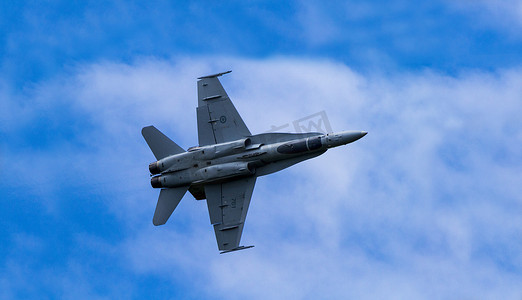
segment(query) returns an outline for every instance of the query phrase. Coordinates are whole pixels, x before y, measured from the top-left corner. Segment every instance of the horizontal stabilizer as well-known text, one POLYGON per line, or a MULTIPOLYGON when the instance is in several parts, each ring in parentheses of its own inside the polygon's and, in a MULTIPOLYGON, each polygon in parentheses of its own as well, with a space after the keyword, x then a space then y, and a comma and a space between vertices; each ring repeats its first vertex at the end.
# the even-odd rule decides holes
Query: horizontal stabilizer
POLYGON ((173 188, 165 189, 161 189, 160 193, 156 208, 153 219, 153 224, 156 226, 165 224, 181 200, 188 189, 188 186, 184 187, 173 188))
POLYGON ((159 160, 168 156, 185 152, 185 150, 183 149, 157 129, 153 126, 147 126, 142 129, 142 134, 147 143, 157 160, 159 160))

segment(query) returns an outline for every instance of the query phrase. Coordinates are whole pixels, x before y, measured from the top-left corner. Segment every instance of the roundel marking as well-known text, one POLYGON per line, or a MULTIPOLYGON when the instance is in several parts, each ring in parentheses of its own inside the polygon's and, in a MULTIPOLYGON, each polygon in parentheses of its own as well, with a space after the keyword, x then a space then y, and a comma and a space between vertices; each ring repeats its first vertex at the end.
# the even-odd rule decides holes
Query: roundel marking
POLYGON ((226 116, 221 116, 219 120, 220 120, 221 123, 225 123, 227 119, 226 116))

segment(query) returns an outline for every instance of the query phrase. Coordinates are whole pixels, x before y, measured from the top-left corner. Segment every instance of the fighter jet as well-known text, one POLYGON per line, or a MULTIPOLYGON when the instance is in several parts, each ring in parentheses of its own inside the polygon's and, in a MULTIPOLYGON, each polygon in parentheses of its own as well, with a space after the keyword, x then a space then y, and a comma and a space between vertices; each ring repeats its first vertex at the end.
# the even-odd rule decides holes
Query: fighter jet
POLYGON ((197 83, 198 96, 197 119, 199 146, 191 147, 186 151, 153 126, 143 127, 142 135, 156 158, 149 166, 152 187, 161 189, 153 218, 153 224, 157 226, 165 224, 185 194, 187 190, 198 200, 206 199, 211 223, 213 225, 219 250, 223 253, 250 248, 254 246, 240 246, 240 241, 256 178, 282 170, 302 161, 321 155, 331 148, 354 142, 368 133, 364 131, 345 131, 325 134, 320 132, 300 133, 264 133, 252 135, 217 78, 232 71, 200 77, 197 83))

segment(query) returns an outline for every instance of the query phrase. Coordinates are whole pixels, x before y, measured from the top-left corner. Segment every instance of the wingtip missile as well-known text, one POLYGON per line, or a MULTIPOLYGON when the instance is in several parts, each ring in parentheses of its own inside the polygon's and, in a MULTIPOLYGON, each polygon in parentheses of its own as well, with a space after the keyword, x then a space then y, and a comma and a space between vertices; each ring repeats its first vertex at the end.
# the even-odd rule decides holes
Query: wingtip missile
POLYGON ((223 254, 232 252, 246 249, 252 248, 255 246, 253 245, 249 246, 240 246, 229 250, 221 251, 220 254, 223 254))
POLYGON ((232 70, 227 71, 223 72, 210 75, 202 76, 203 77, 198 77, 198 79, 212 78, 221 76, 232 72, 232 70))

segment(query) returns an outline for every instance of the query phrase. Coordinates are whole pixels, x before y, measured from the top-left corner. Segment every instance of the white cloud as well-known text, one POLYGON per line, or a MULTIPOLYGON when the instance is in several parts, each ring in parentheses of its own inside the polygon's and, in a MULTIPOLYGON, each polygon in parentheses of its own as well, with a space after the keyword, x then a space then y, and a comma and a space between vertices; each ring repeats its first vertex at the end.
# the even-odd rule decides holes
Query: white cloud
MULTIPOLYGON (((144 59, 131 65, 104 63, 82 67, 70 78, 44 83, 34 91, 37 99, 51 107, 63 103, 54 99, 67 98, 74 109, 82 112, 95 126, 79 133, 78 139, 88 144, 87 151, 73 144, 59 153, 66 162, 81 161, 71 168, 89 184, 100 190, 107 207, 128 230, 126 240, 113 246, 135 274, 154 274, 178 284, 193 286, 198 296, 241 298, 513 298, 521 296, 521 245, 517 242, 522 226, 519 216, 521 187, 516 180, 522 169, 521 81, 522 70, 508 70, 495 73, 468 73, 453 77, 429 72, 401 73, 385 76, 377 74, 362 75, 335 61, 294 59, 282 57, 259 60, 238 59, 223 57, 179 58, 170 61, 144 59), (152 158, 139 133, 141 126, 154 124, 186 148, 197 141, 194 108, 196 104, 195 77, 224 70, 230 65, 234 72, 221 78, 223 85, 254 134, 325 109, 334 130, 367 130, 370 134, 354 144, 332 150, 320 157, 258 180, 243 235, 243 245, 256 244, 254 249, 219 256, 204 203, 187 196, 166 226, 153 229, 150 221, 156 195, 148 186, 147 164, 152 158)), ((61 173, 42 173, 46 166, 57 163, 56 153, 37 154, 39 162, 32 177, 58 177, 61 173)))
POLYGON ((449 7, 462 11, 473 13, 481 23, 496 26, 501 26, 508 29, 513 33, 519 32, 518 30, 514 30, 513 25, 518 29, 522 24, 522 1, 520 0, 494 1, 488 0, 462 0, 458 1, 446 1, 449 7))
POLYGON ((342 36, 342 30, 336 20, 328 14, 324 12, 324 8, 312 2, 307 1, 299 2, 299 6, 296 15, 297 22, 301 28, 302 39, 312 46, 321 46, 339 40, 342 36))

